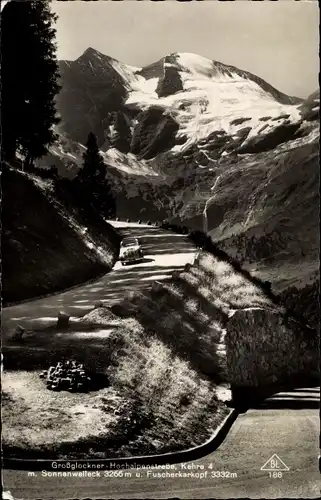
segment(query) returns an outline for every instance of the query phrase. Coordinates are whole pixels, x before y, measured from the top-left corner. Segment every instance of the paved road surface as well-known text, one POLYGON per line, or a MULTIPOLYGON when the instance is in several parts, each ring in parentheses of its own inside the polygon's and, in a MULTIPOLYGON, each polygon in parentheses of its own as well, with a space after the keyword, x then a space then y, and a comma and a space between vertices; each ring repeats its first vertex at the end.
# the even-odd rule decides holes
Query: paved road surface
POLYGON ((148 288, 154 279, 161 280, 166 279, 173 270, 182 268, 186 263, 192 263, 195 255, 195 247, 187 238, 152 226, 125 223, 112 221, 111 224, 120 229, 124 236, 140 236, 146 254, 144 262, 133 265, 123 266, 117 261, 113 271, 92 283, 85 284, 62 293, 10 307, 4 308, 2 315, 2 330, 5 337, 18 325, 28 328, 38 327, 55 321, 60 310, 74 317, 81 316, 91 310, 95 302, 103 301, 111 305, 121 300, 126 292, 132 290, 142 290, 148 288))
MULTIPOLYGON (((15 499, 33 500, 38 499, 48 500, 125 498, 130 499, 150 498, 155 499, 179 497, 184 499, 231 498, 318 498, 321 492, 317 465, 319 430, 319 416, 318 411, 319 389, 308 388, 285 394, 280 393, 257 408, 240 415, 233 425, 226 439, 216 451, 197 461, 193 465, 203 465, 208 476, 204 478, 181 478, 169 479, 147 478, 145 471, 138 478, 134 469, 129 470, 131 477, 117 478, 56 478, 42 477, 40 471, 36 477, 29 477, 25 471, 4 471, 3 482, 5 490, 10 490, 15 499), (289 468, 280 478, 272 479, 267 472, 259 470, 274 453, 278 455, 289 468), (211 472, 226 471, 238 476, 226 478, 221 477, 211 478, 211 472)), ((3 313, 3 329, 5 333, 18 324, 30 326, 53 321, 60 309, 76 317, 90 310, 96 300, 103 300, 111 304, 117 302, 127 290, 149 287, 153 279, 165 279, 174 269, 194 260, 194 249, 188 241, 181 236, 165 233, 157 228, 119 223, 125 234, 141 236, 148 254, 145 262, 134 266, 122 267, 117 263, 113 271, 96 282, 82 286, 64 293, 5 309, 3 313)), ((183 468, 183 464, 176 464, 176 472, 197 472, 183 468)))
MULTIPOLYGON (((280 393, 267 400, 258 408, 252 409, 238 417, 225 440, 217 450, 193 463, 183 464, 176 464, 176 472, 197 472, 196 468, 188 470, 185 465, 195 466, 202 465, 207 473, 205 478, 147 478, 147 473, 133 469, 128 469, 132 477, 114 478, 62 478, 42 477, 41 472, 35 477, 28 477, 27 472, 21 471, 4 471, 3 478, 5 489, 10 490, 15 499, 33 500, 38 499, 49 500, 86 499, 140 499, 145 498, 156 499, 179 498, 185 499, 232 498, 320 498, 320 478, 317 465, 319 430, 319 417, 317 407, 319 403, 319 388, 308 388, 293 391, 289 393, 280 393), (289 469, 279 478, 272 478, 267 472, 260 469, 275 453, 289 469), (232 474, 229 478, 218 477, 212 478, 211 473, 224 471, 232 474), (135 477, 139 471, 141 476, 135 477)), ((151 472, 157 472, 154 468, 151 472)))

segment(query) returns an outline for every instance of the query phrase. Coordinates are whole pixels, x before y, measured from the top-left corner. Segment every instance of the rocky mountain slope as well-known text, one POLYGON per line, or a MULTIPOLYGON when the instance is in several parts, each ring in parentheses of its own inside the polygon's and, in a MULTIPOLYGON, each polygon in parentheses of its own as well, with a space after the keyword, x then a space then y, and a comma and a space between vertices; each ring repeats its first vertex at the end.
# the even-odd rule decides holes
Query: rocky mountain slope
MULTIPOLYGON (((106 154, 106 161, 115 166, 115 155, 131 153, 126 160, 122 157, 123 162, 136 165, 136 173, 148 174, 158 170, 154 161, 147 165, 143 162, 138 166, 136 160, 151 160, 168 150, 173 155, 180 153, 190 154, 196 149, 206 164, 208 149, 214 159, 233 151, 245 151, 253 148, 253 140, 258 134, 269 143, 271 133, 275 133, 274 144, 279 142, 296 133, 301 114, 299 107, 301 100, 281 93, 261 79, 248 72, 189 53, 173 53, 143 69, 131 67, 89 48, 76 61, 59 61, 62 88, 57 101, 62 120, 58 130, 63 136, 59 142, 60 147, 53 148, 52 153, 59 157, 70 156, 70 160, 77 163, 80 144, 84 144, 90 130, 97 135, 100 147, 106 154)), ((119 163, 116 168, 121 169, 119 163)))
POLYGON ((229 252, 261 277, 272 281, 276 291, 298 284, 304 286, 314 280, 318 265, 318 241, 317 218, 319 199, 317 189, 318 182, 319 90, 304 100, 285 95, 258 77, 246 71, 189 53, 173 53, 144 68, 135 68, 119 62, 93 49, 88 49, 75 61, 60 61, 62 90, 58 98, 58 106, 62 119, 58 129, 59 140, 41 164, 55 163, 62 175, 73 176, 81 166, 83 146, 89 130, 96 133, 117 200, 119 216, 157 220, 167 218, 194 228, 204 229, 229 252))
POLYGON ((306 285, 318 270, 319 240, 318 212, 319 200, 319 149, 318 140, 303 144, 299 144, 291 149, 282 150, 256 155, 255 160, 248 158, 234 168, 228 169, 219 176, 212 192, 212 196, 207 203, 206 212, 210 233, 215 240, 219 240, 226 250, 254 272, 259 273, 260 277, 272 281, 278 289, 299 282, 306 285))

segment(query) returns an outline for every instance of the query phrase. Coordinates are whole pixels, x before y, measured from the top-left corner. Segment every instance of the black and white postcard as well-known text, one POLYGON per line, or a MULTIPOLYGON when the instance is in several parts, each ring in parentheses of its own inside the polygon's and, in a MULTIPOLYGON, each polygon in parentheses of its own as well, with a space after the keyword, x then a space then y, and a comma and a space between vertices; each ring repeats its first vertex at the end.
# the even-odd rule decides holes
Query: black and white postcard
POLYGON ((1 138, 2 378, 3 500, 220 499, 319 498, 320 375, 319 306, 319 9, 317 1, 195 1, 157 0, 92 1, 8 0, 1 5, 1 138))

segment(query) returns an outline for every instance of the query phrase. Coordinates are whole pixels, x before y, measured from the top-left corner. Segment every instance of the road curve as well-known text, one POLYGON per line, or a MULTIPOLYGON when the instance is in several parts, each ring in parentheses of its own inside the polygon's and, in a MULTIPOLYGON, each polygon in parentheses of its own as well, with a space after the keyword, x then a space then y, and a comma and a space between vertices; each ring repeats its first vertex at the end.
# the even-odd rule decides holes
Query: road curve
POLYGON ((195 255, 195 246, 186 237, 148 225, 111 221, 109 222, 125 236, 139 236, 146 254, 144 262, 123 267, 118 261, 112 271, 94 282, 84 284, 64 292, 12 306, 4 308, 2 314, 2 328, 4 339, 18 325, 31 329, 47 325, 55 321, 60 310, 74 317, 82 316, 92 309, 95 302, 102 301, 110 306, 121 300, 127 291, 136 290, 143 290, 151 286, 153 280, 163 280, 169 277, 173 270, 183 268, 186 263, 192 263, 195 255))
MULTIPOLYGON (((168 498, 197 499, 218 498, 222 499, 237 498, 320 498, 320 477, 317 465, 319 429, 319 417, 317 408, 319 399, 319 388, 307 388, 293 391, 289 393, 280 393, 267 400, 258 408, 250 410, 238 417, 225 440, 218 449, 201 459, 184 464, 175 464, 176 472, 208 472, 205 478, 161 478, 147 477, 147 470, 126 469, 128 476, 122 478, 104 477, 103 471, 100 478, 84 478, 76 477, 60 479, 42 476, 42 472, 38 472, 36 477, 30 476, 24 471, 4 471, 3 478, 5 489, 10 490, 15 499, 33 500, 102 499, 164 499, 168 498), (281 472, 282 477, 272 478, 268 471, 260 470, 275 453, 282 460, 289 470, 281 472), (211 477, 213 472, 230 472, 230 477, 211 477), (205 467, 199 470, 198 466, 205 467)), ((150 472, 165 472, 154 469, 150 472)))
MULTIPOLYGON (((218 449, 203 458, 187 464, 176 464, 176 472, 208 472, 204 478, 190 477, 163 478, 147 477, 147 472, 128 468, 126 477, 104 477, 103 471, 100 478, 65 478, 43 477, 41 471, 30 477, 26 471, 7 470, 3 472, 4 490, 10 490, 14 499, 32 500, 99 499, 138 499, 145 498, 156 499, 177 497, 182 499, 231 498, 320 498, 320 482, 317 464, 319 429, 319 417, 318 410, 319 388, 307 388, 277 395, 267 400, 259 407, 248 411, 237 418, 225 440, 218 449), (282 472, 282 477, 274 478, 261 468, 276 453, 290 470, 282 472), (230 472, 230 477, 211 477, 213 472, 230 472)), ((3 329, 5 333, 18 324, 30 327, 55 320, 58 311, 63 310, 74 316, 82 315, 92 308, 94 301, 102 300, 111 305, 121 299, 125 291, 149 287, 153 279, 164 280, 175 270, 194 260, 195 249, 186 238, 148 226, 120 223, 113 223, 127 235, 141 236, 147 253, 145 263, 124 267, 116 264, 114 270, 94 283, 87 284, 63 293, 4 309, 3 314, 3 329)))

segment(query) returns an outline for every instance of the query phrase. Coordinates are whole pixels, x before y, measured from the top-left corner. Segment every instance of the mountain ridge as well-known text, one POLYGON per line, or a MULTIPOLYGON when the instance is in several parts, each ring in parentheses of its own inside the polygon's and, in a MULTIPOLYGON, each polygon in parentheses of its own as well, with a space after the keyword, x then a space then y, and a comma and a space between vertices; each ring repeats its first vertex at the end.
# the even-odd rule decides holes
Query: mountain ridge
MULTIPOLYGON (((83 53, 74 60, 74 62, 84 58, 86 56, 90 58, 102 57, 107 58, 112 61, 115 61, 127 67, 132 69, 135 74, 141 75, 148 79, 160 75, 156 74, 168 64, 173 64, 174 61, 181 56, 188 57, 193 59, 197 58, 200 60, 211 62, 213 65, 213 70, 217 70, 219 72, 235 72, 241 76, 248 76, 267 89, 269 89, 272 95, 279 96, 287 103, 291 103, 295 104, 304 101, 304 98, 289 95, 276 89, 277 88, 268 83, 262 78, 247 70, 242 70, 233 65, 223 63, 217 60, 206 58, 195 53, 176 51, 165 55, 157 61, 141 67, 136 67, 120 61, 97 50, 92 47, 88 47, 83 53)), ((182 65, 180 69, 184 69, 182 65)))
MULTIPOLYGON (((172 53, 142 69, 124 64, 90 47, 74 61, 59 61, 62 89, 57 99, 57 104, 62 120, 58 131, 67 136, 73 141, 84 144, 90 130, 97 135, 99 146, 105 150, 110 148, 110 137, 115 131, 115 122, 127 123, 130 131, 126 138, 127 142, 119 141, 121 153, 134 152, 140 158, 152 158, 169 149, 174 154, 184 151, 205 140, 213 133, 224 133, 234 140, 228 140, 228 149, 233 150, 234 145, 240 146, 259 134, 264 136, 283 122, 286 128, 300 119, 299 106, 303 104, 302 99, 284 95, 262 79, 246 71, 190 53, 172 53), (163 133, 165 137, 156 143, 163 145, 161 149, 145 152, 138 149, 130 142, 135 130, 141 120, 149 123, 153 121, 153 130, 144 131, 146 136, 158 136, 163 133), (244 122, 249 122, 246 127, 239 127, 244 122), (172 130, 168 134, 168 126, 172 130), (265 124, 259 121, 265 119, 265 124)), ((150 141, 145 137, 144 144, 150 141)))
MULTIPOLYGON (((212 63, 212 70, 218 73, 230 75, 234 72, 240 76, 250 78, 263 88, 265 90, 271 93, 275 97, 280 100, 281 103, 287 103, 296 104, 302 102, 303 99, 295 96, 291 96, 279 91, 274 87, 261 78, 249 71, 241 70, 235 66, 223 63, 219 61, 206 58, 193 53, 181 52, 174 52, 165 56, 155 63, 153 63, 142 68, 139 73, 147 77, 152 75, 156 76, 157 71, 160 67, 164 70, 165 66, 168 65, 173 64, 173 61, 181 56, 192 59, 197 59, 212 63), (154 69, 154 74, 152 73, 152 69, 154 69)), ((177 64, 179 69, 183 70, 185 66, 177 64)))

